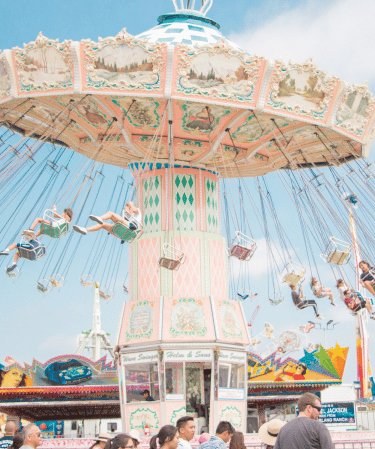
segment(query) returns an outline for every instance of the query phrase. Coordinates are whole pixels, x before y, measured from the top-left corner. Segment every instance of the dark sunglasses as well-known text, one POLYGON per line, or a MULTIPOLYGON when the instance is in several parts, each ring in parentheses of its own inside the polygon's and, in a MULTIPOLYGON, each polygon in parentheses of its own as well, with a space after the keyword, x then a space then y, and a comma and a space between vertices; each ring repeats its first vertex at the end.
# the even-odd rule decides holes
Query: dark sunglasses
POLYGON ((314 408, 318 411, 320 412, 321 410, 321 406, 317 406, 310 404, 310 406, 314 408))

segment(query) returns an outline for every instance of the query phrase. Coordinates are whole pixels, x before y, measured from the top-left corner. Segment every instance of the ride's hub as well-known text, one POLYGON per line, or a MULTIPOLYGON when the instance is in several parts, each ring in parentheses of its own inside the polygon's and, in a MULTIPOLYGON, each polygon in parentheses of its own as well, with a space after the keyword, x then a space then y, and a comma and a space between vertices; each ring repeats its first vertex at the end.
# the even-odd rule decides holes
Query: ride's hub
POLYGON ((150 170, 145 170, 137 164, 132 164, 132 172, 136 180, 138 195, 137 201, 143 213, 143 235, 130 246, 130 285, 131 301, 149 299, 161 296, 193 296, 197 297, 210 296, 220 299, 227 299, 227 248, 225 238, 221 236, 220 204, 219 184, 217 176, 214 172, 201 169, 183 167, 175 165, 151 166, 150 170), (170 261, 171 265, 175 262, 175 269, 170 269, 160 266, 160 257, 164 265, 170 261))

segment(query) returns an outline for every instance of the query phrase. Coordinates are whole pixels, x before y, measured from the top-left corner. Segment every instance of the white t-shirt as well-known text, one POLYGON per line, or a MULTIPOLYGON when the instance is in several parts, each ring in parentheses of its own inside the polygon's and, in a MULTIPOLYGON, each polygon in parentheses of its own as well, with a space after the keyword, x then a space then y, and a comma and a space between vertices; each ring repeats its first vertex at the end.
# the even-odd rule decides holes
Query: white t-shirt
POLYGON ((65 218, 61 218, 57 220, 52 222, 52 226, 55 227, 59 227, 64 224, 68 222, 67 221, 65 218))
POLYGON ((177 448, 178 449, 192 449, 192 447, 189 442, 181 438, 179 438, 179 442, 177 448))

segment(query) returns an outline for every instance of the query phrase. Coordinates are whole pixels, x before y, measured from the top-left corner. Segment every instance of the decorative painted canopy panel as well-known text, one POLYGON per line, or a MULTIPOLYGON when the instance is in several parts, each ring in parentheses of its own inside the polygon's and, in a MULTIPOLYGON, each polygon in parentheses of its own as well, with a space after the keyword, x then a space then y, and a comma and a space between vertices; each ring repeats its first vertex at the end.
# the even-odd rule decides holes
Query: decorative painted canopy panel
POLYGON ((64 145, 92 159, 123 167, 133 162, 173 162, 213 170, 223 177, 256 176, 283 168, 294 169, 316 165, 338 165, 355 157, 366 157, 375 134, 375 101, 365 84, 352 86, 318 69, 311 59, 302 64, 266 61, 263 57, 249 55, 223 38, 196 46, 177 43, 168 47, 166 43, 135 37, 123 30, 115 37, 110 37, 94 42, 88 39, 79 42, 51 40, 39 34, 35 42, 0 53, 0 123, 25 136, 64 145))

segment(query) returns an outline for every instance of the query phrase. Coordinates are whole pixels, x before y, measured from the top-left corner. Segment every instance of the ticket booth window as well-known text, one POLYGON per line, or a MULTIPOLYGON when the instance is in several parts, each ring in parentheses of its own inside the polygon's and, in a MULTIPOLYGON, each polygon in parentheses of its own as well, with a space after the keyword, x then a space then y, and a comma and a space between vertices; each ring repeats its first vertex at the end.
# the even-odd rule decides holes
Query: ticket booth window
POLYGON ((166 381, 165 389, 167 398, 168 400, 168 396, 176 399, 180 398, 182 401, 184 398, 184 384, 183 367, 183 363, 166 363, 165 368, 165 375, 166 381))
POLYGON ((235 389, 244 388, 244 378, 245 368, 244 364, 240 364, 220 363, 219 366, 219 388, 228 388, 235 389))
POLYGON ((143 364, 127 365, 125 368, 126 401, 127 403, 134 402, 144 402, 145 400, 141 394, 147 389, 150 393, 150 397, 155 401, 160 401, 159 391, 158 363, 151 363, 149 364, 143 364))

